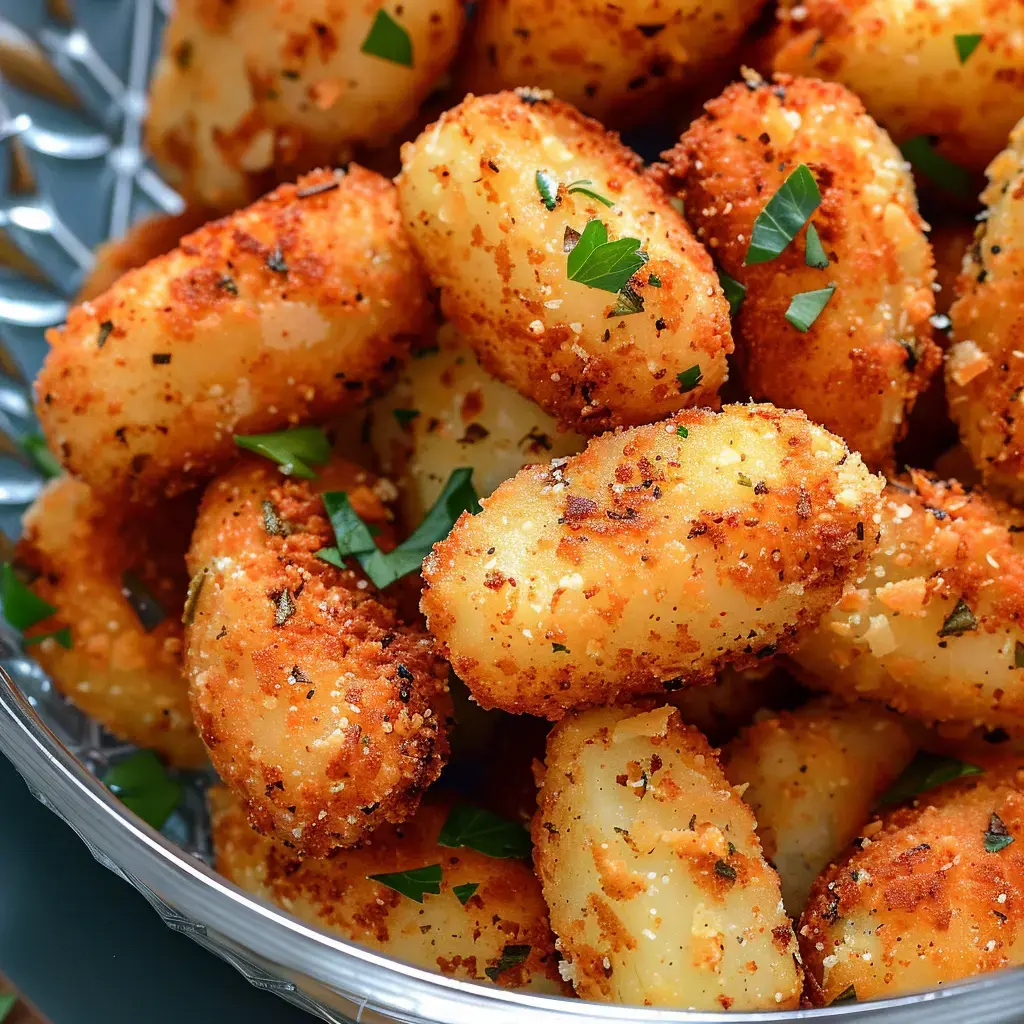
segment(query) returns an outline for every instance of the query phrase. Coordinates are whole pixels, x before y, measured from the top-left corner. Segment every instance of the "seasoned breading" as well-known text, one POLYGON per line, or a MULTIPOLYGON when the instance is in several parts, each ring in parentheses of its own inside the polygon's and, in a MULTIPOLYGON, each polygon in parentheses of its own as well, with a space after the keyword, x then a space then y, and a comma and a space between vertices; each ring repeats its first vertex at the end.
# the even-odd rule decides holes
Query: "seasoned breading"
POLYGON ((722 774, 715 753, 697 730, 682 724, 675 708, 639 706, 591 711, 566 717, 550 733, 533 830, 535 860, 566 966, 563 970, 580 996, 597 1001, 702 1010, 788 1009, 799 1005, 803 974, 795 958, 796 942, 781 900, 778 877, 763 856, 752 814, 722 774))
POLYGON ((278 190, 249 208, 187 236, 175 250, 124 276, 104 295, 71 309, 66 326, 48 331, 51 350, 36 382, 37 411, 51 448, 71 471, 102 493, 126 493, 139 498, 174 493, 209 478, 235 456, 232 433, 256 433, 329 418, 364 400, 389 379, 407 353, 413 337, 429 329, 430 310, 425 279, 403 233, 391 184, 377 175, 353 166, 348 173, 319 171, 278 190))
POLYGON ((182 627, 180 621, 188 580, 183 562, 197 505, 191 495, 144 510, 98 497, 85 484, 65 476, 51 482, 23 517, 23 535, 16 548, 16 562, 35 575, 30 588, 56 609, 55 615, 27 631, 32 638, 70 626, 72 647, 65 649, 53 638, 25 648, 38 660, 60 692, 115 735, 156 752, 176 766, 196 767, 205 763, 205 751, 193 724, 182 662, 182 627), (146 601, 147 615, 144 623, 132 602, 146 601))
POLYGON ((727 308, 708 256, 662 191, 642 176, 640 159, 600 126, 566 104, 525 90, 468 98, 403 148, 398 188, 402 213, 449 319, 479 355, 482 366, 573 429, 594 434, 613 426, 649 423, 687 406, 712 404, 727 373, 726 356, 732 349, 727 308), (586 274, 584 264, 569 278, 574 248, 592 220, 602 223, 608 242, 646 253, 632 261, 637 270, 622 280, 608 268, 629 263, 625 253, 586 274))
POLYGON ((243 798, 252 826, 315 856, 357 842, 381 823, 404 821, 416 811, 423 790, 438 777, 447 754, 446 719, 450 713, 445 664, 434 654, 432 640, 422 630, 399 620, 394 600, 382 595, 355 569, 339 570, 314 554, 335 542, 319 493, 345 490, 357 515, 384 530, 379 543, 388 546, 387 513, 374 492, 374 478, 351 464, 335 459, 315 482, 289 479, 267 460, 247 459, 211 483, 203 499, 188 558, 193 600, 186 632, 186 662, 195 719, 221 779, 243 798))
POLYGON ((708 680, 725 662, 747 666, 789 645, 798 626, 812 623, 840 597, 845 580, 858 577, 875 540, 870 527, 883 481, 867 473, 858 455, 799 413, 750 405, 682 412, 671 420, 594 439, 582 454, 524 470, 497 489, 477 516, 464 515, 425 560, 422 610, 460 678, 483 706, 559 718, 569 709, 708 680))
POLYGON ((747 83, 732 84, 683 135, 676 147, 664 155, 668 167, 661 175, 684 198, 688 216, 719 266, 747 289, 733 323, 740 383, 745 393, 783 408, 798 408, 839 435, 874 468, 891 462, 893 445, 905 432, 905 415, 940 362, 929 319, 934 310, 932 257, 917 209, 912 179, 897 149, 852 93, 835 84, 779 76, 773 84, 751 75, 747 83), (807 265, 807 227, 776 258, 747 266, 754 222, 800 164, 810 168, 822 200, 810 219, 829 263, 823 270, 807 265), (786 318, 795 295, 833 287, 835 291, 807 330, 800 330, 786 318))

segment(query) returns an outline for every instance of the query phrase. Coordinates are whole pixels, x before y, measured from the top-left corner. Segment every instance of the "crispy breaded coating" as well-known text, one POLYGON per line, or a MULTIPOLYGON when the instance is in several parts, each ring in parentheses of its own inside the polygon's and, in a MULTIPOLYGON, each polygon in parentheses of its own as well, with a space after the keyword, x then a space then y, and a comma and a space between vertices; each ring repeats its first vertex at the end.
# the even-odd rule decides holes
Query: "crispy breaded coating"
POLYGON ((843 443, 797 413, 750 405, 683 412, 668 421, 593 439, 583 454, 524 470, 498 488, 477 516, 464 515, 424 561, 425 590, 420 604, 432 633, 443 644, 454 669, 482 706, 558 719, 569 709, 709 680, 727 662, 744 667, 787 647, 799 625, 811 624, 838 599, 847 578, 857 578, 874 542, 870 526, 882 484, 843 443))
POLYGON ((481 94, 524 85, 545 88, 611 127, 626 129, 667 114, 665 110, 717 69, 722 58, 739 45, 743 35, 765 5, 764 0, 691 0, 669 4, 656 0, 632 0, 553 3, 542 0, 488 0, 481 4, 473 24, 461 86, 481 94))
POLYGON ((1024 62, 1024 6, 1017 0, 781 0, 778 13, 785 41, 776 54, 774 70, 840 82, 860 96, 870 113, 900 142, 921 135, 934 136, 940 154, 959 165, 980 172, 1002 146, 1011 127, 1024 113, 1024 83, 1019 72, 1024 62), (966 59, 960 57, 957 37, 982 36, 966 59))
POLYGON ((80 709, 117 736, 157 752, 176 767, 196 767, 206 763, 205 751, 194 726, 183 667, 181 614, 188 582, 183 560, 195 514, 195 499, 186 496, 150 509, 133 508, 120 501, 105 501, 81 482, 65 476, 50 482, 23 517, 23 535, 16 548, 16 562, 35 575, 30 588, 57 610, 54 615, 26 632, 29 637, 41 636, 70 626, 72 646, 67 650, 52 638, 26 648, 41 664, 58 690, 80 709), (141 619, 132 601, 146 601, 146 622, 141 619))
POLYGON ((436 840, 452 804, 444 798, 430 797, 410 820, 399 826, 382 825, 355 850, 335 850, 325 859, 298 856, 296 852, 249 829, 241 802, 223 786, 210 791, 213 840, 217 870, 238 886, 285 909, 302 920, 406 962, 455 978, 540 994, 566 994, 557 969, 558 960, 538 879, 524 860, 491 858, 467 848, 441 847, 436 840), (442 866, 441 894, 426 894, 421 904, 366 876, 415 870, 430 865, 442 866), (503 951, 508 945, 529 947, 528 956, 516 965, 500 968, 503 951), (456 887, 477 886, 463 904, 455 893, 456 887))
POLYGON ((877 801, 910 762, 916 750, 914 723, 868 702, 847 705, 834 699, 818 698, 797 709, 762 718, 741 731, 722 751, 722 767, 733 786, 744 786, 743 799, 757 818, 757 832, 767 859, 778 870, 786 912, 795 917, 801 913, 814 880, 865 826, 877 801))
POLYGON ((639 706, 591 711, 566 717, 549 734, 545 769, 540 773, 540 800, 533 826, 535 859, 561 952, 568 962, 563 971, 583 998, 597 1001, 699 1010, 789 1009, 799 1005, 803 973, 795 959, 796 941, 781 900, 778 876, 763 857, 752 814, 723 775, 715 753, 696 729, 682 724, 675 708, 639 706))
POLYGON ((852 697, 870 697, 923 720, 960 720, 977 725, 1019 727, 1024 723, 1024 557, 1016 521, 981 492, 966 493, 960 485, 932 480, 916 472, 887 486, 877 528, 880 540, 861 580, 852 580, 841 600, 801 642, 792 656, 801 677, 809 684, 852 697))
POLYGON ((726 356, 732 349, 727 309, 710 260, 666 195, 640 173, 640 159, 600 126, 566 104, 523 90, 467 99, 402 148, 403 169, 398 181, 400 204, 413 241, 441 295, 441 307, 463 337, 475 348, 483 367, 580 433, 598 433, 612 426, 648 423, 688 406, 711 404, 727 375, 726 356), (627 281, 608 290, 568 277, 571 252, 591 220, 603 223, 609 243, 634 238, 648 258, 627 281), (609 207, 578 187, 593 191, 613 205, 609 207))
POLYGON ((139 498, 174 493, 207 479, 230 462, 236 451, 232 433, 257 433, 328 418, 360 403, 386 381, 407 353, 413 337, 429 329, 430 310, 425 279, 403 233, 392 185, 380 176, 353 166, 348 173, 319 171, 280 189, 248 208, 185 237, 177 249, 128 274, 99 298, 71 309, 66 326, 48 331, 51 350, 36 382, 37 412, 51 447, 69 469, 102 493, 126 493, 139 498))
POLYGON ((286 478, 267 460, 245 459, 208 486, 187 558, 192 580, 192 622, 186 626, 186 661, 195 720, 221 778, 243 799, 252 826, 312 855, 325 855, 332 847, 353 845, 379 824, 404 821, 416 811, 423 790, 438 777, 448 751, 445 720, 450 712, 445 665, 434 653, 430 636, 400 620, 393 600, 381 594, 355 569, 339 570, 314 554, 335 542, 319 493, 344 490, 358 516, 385 529, 380 543, 388 544, 387 513, 374 492, 375 479, 352 464, 335 459, 315 482, 286 478))
POLYGON ((1009 762, 1004 768, 958 780, 923 794, 914 804, 891 811, 863 830, 844 856, 817 879, 799 926, 800 945, 808 975, 808 994, 815 1005, 827 1005, 843 994, 862 1000, 891 997, 932 988, 982 973, 1024 963, 1024 944, 1021 940, 1021 892, 1024 887, 1024 802, 1019 762, 1009 762))
POLYGON ((1024 422, 1020 402, 1024 380, 1024 322, 1024 120, 1015 127, 1006 149, 995 158, 987 170, 988 184, 981 198, 988 214, 979 225, 973 245, 969 248, 957 286, 957 300, 950 311, 954 344, 947 357, 945 370, 950 413, 959 426, 960 435, 987 484, 1007 493, 1017 503, 1024 501, 1024 422))
POLYGON ((419 353, 406 365, 395 387, 372 406, 370 439, 382 471, 398 485, 405 521, 417 525, 440 494, 454 467, 471 466, 476 494, 486 498, 501 483, 515 475, 522 466, 581 451, 587 441, 581 434, 559 430, 556 422, 538 406, 486 372, 464 341, 447 325, 438 332, 438 349, 419 353))
MULTIPOLYGON (((978 229, 977 223, 972 220, 957 219, 940 221, 933 225, 928 237, 933 252, 935 267, 935 299, 936 313, 947 315, 956 297, 956 287, 963 270, 964 261, 973 246, 978 229)), ((945 332, 938 334, 940 343, 945 332)))
POLYGON ((229 0, 178 0, 165 31, 162 56, 156 67, 150 93, 146 141, 165 177, 185 195, 225 210, 251 202, 268 189, 317 166, 345 164, 355 143, 383 143, 409 121, 454 56, 464 24, 464 0, 405 0, 397 7, 382 0, 229 0), (411 52, 409 65, 387 57, 406 57, 391 46, 372 43, 370 31, 381 16, 396 23, 407 36, 411 52))
POLYGON ((940 362, 929 319, 934 310, 932 258, 917 209, 912 179, 900 154, 853 94, 838 85, 780 75, 773 84, 752 76, 706 104, 707 113, 692 124, 674 149, 665 154, 668 183, 684 197, 688 218, 720 267, 746 287, 746 296, 733 322, 740 382, 746 394, 784 408, 799 408, 840 436, 874 468, 891 462, 893 445, 904 433, 906 414, 940 362), (806 227, 774 260, 745 266, 755 221, 773 195, 802 163, 810 168, 821 194, 821 204, 811 219, 830 264, 824 270, 806 265, 806 227), (836 289, 809 329, 803 332, 785 318, 794 296, 832 286, 836 289))

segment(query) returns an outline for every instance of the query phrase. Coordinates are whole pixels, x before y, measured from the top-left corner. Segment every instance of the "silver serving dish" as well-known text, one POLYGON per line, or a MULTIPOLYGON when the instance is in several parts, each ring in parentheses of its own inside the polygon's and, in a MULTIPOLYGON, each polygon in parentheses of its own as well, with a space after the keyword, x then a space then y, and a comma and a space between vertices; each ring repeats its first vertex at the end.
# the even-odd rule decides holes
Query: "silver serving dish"
MULTIPOLYGON (((77 832, 99 862, 139 890, 167 924, 234 965, 250 981, 335 1024, 480 1024, 693 1024, 716 1021, 832 1020, 918 1024, 996 1024, 1024 1020, 1024 973, 1012 971, 919 996, 782 1015, 686 1013, 623 1007, 520 994, 442 977, 391 959, 305 925, 279 909, 246 894, 210 871, 203 774, 190 775, 182 804, 160 835, 123 807, 94 774, 129 749, 60 698, 36 663, 22 655, 17 634, 0 624, 0 748, 19 770, 33 794, 77 832)), ((74 16, 67 0, 0 0, 0 530, 16 537, 21 513, 37 492, 41 481, 17 441, 34 429, 29 386, 45 352, 44 329, 63 320, 68 300, 91 263, 93 246, 123 232, 136 217, 158 210, 177 213, 182 203, 147 163, 139 148, 148 76, 170 0, 74 0, 74 16)))

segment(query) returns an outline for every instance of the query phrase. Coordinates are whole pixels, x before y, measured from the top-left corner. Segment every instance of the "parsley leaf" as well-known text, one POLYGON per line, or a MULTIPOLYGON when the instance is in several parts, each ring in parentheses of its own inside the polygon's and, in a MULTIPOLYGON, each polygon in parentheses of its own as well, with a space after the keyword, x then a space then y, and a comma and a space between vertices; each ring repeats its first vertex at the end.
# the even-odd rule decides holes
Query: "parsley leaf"
POLYGON ((18 1001, 18 996, 13 993, 2 993, 0 996, 0 1024, 7 1019, 10 1013, 15 1007, 18 1001))
POLYGON ((553 175, 546 171, 538 169, 535 176, 536 185, 542 201, 547 210, 551 211, 555 210, 558 200, 558 181, 553 175))
POLYGON ((439 834, 438 845, 451 848, 465 847, 497 859, 524 858, 531 856, 532 844, 529 834, 523 826, 509 821, 487 810, 466 804, 459 804, 452 808, 439 834))
POLYGON ((553 653, 570 653, 569 648, 565 645, 558 643, 552 643, 552 649, 553 653))
POLYGON ((72 649, 72 639, 70 627, 64 627, 56 631, 32 636, 24 639, 23 646, 28 647, 39 644, 48 639, 53 639, 62 647, 67 650, 72 649))
POLYGON ((684 439, 688 438, 688 427, 681 425, 677 427, 676 433, 679 437, 684 439))
POLYGON ((420 416, 420 409, 393 408, 392 414, 399 425, 404 426, 410 423, 415 419, 420 416))
POLYGON ((790 174, 776 193, 770 199, 755 221, 744 265, 758 264, 774 260, 792 242, 796 235, 820 204, 821 195, 813 175, 805 164, 801 164, 790 174))
POLYGON ((642 296, 638 293, 627 283, 618 294, 618 301, 606 318, 610 318, 622 315, 629 315, 644 312, 644 301, 642 296))
POLYGON ((735 317, 743 303, 746 293, 746 287, 741 283, 720 269, 717 270, 718 276, 725 297, 729 304, 731 317, 735 317))
POLYGON ((962 777, 983 774, 983 769, 955 758, 919 751, 888 790, 883 794, 878 803, 879 808, 903 802, 945 783, 962 777))
POLYGON ((1003 821, 997 813, 993 811, 990 815, 989 824, 984 834, 984 849, 990 853, 998 853, 1013 843, 1015 838, 1010 832, 1003 821))
POLYGON ((593 184, 592 179, 581 179, 567 185, 566 191, 568 194, 579 193, 583 194, 601 203, 610 209, 614 206, 614 202, 606 197, 587 187, 593 184))
POLYGON ((662 281, 659 275, 651 273, 648 279, 648 286, 656 288, 662 288, 662 281))
POLYGON ((599 220, 595 219, 588 222, 579 239, 568 255, 567 266, 568 278, 590 287, 611 292, 619 292, 639 269, 648 261, 648 255, 640 250, 642 243, 639 239, 627 237, 608 242, 607 227, 599 220))
POLYGON ((407 67, 413 67, 413 49, 411 39, 406 29, 396 21, 385 10, 379 9, 373 23, 360 49, 362 53, 373 56, 407 67))
POLYGON ((177 806, 182 794, 182 788, 179 782, 168 777, 160 761, 153 752, 142 750, 135 753, 109 768, 101 780, 123 804, 156 829, 160 829, 177 806))
POLYGON ((970 34, 956 34, 954 37, 954 42, 958 57, 961 65, 965 64, 983 39, 983 34, 979 33, 974 33, 970 34))
POLYGON ((941 638, 951 635, 959 635, 965 632, 975 630, 978 625, 976 618, 965 600, 961 597, 951 613, 945 620, 938 634, 941 638))
POLYGON ((121 592, 131 607, 146 633, 150 632, 160 624, 166 616, 163 608, 157 599, 138 576, 134 572, 124 571, 121 576, 121 592))
POLYGON ((385 886, 418 903, 423 903, 425 894, 439 895, 443 869, 439 863, 427 866, 403 871, 365 876, 371 880, 376 881, 385 886))
POLYGON ((805 265, 817 269, 826 269, 829 265, 829 259, 823 248, 816 228, 813 223, 809 223, 807 227, 805 249, 805 265))
POLYGON ((470 898, 475 894, 479 887, 480 883, 466 883, 452 887, 452 891, 462 905, 465 906, 470 898))
POLYGON ((676 375, 679 386, 680 392, 685 394, 693 390, 701 384, 703 378, 701 369, 699 365, 695 365, 681 372, 676 375))
POLYGON ((34 465, 46 479, 51 479, 60 475, 62 471, 61 464, 55 455, 49 450, 45 439, 39 433, 34 433, 23 436, 20 441, 20 446, 34 465))
POLYGON ((0 577, 0 598, 4 616, 10 625, 22 632, 53 615, 57 609, 35 594, 18 576, 10 563, 4 563, 0 577))
POLYGON ((235 435, 234 439, 237 446, 264 456, 279 464, 284 474, 312 480, 317 475, 312 466, 324 465, 331 456, 331 446, 323 430, 317 427, 298 427, 267 434, 235 435))
POLYGON ((485 968, 484 974, 495 983, 502 973, 526 962, 531 952, 531 945, 505 945, 496 966, 485 968))
POLYGON ((786 320, 800 332, 806 332, 814 323, 830 300, 836 289, 836 284, 830 283, 826 288, 795 294, 792 298, 785 315, 786 320))
POLYGON ((828 1005, 834 1005, 846 1002, 855 1002, 857 999, 855 988, 853 984, 851 984, 838 996, 828 1005))
POLYGON ((935 146, 938 141, 938 136, 928 135, 918 135, 901 144, 899 148, 903 156, 912 166, 938 186, 962 198, 972 198, 972 177, 970 172, 949 160, 936 151, 935 146))

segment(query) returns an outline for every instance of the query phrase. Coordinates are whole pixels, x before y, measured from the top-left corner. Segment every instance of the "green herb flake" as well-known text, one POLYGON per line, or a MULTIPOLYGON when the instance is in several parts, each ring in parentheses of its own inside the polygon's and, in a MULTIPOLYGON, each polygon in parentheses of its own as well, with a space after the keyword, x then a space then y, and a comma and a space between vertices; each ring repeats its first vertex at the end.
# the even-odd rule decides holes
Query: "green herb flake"
POLYGON ((146 633, 152 632, 166 617, 165 611, 158 600, 136 573, 129 571, 123 571, 121 577, 121 591, 146 633))
POLYGON ((688 428, 682 425, 679 425, 676 430, 677 436, 684 439, 688 438, 688 428))
POLYGON ((361 52, 406 67, 413 67, 413 51, 412 42, 407 30, 382 8, 377 13, 373 23, 361 47, 361 52))
POLYGON ((553 653, 570 653, 569 648, 563 644, 557 643, 552 643, 552 649, 553 653))
POLYGON ((529 957, 531 950, 531 945, 505 945, 496 966, 485 968, 484 974, 492 981, 496 982, 501 974, 525 963, 529 957))
POLYGON ((535 176, 537 188, 543 203, 547 210, 554 211, 558 202, 558 181, 553 175, 546 171, 538 169, 535 176))
POLYGON ((820 204, 821 196, 818 186, 810 169, 802 163, 787 178, 756 218, 744 264, 751 265, 767 262, 777 258, 791 242, 820 204))
POLYGON ((983 769, 955 758, 937 755, 922 751, 917 753, 898 778, 879 800, 878 807, 884 807, 905 802, 938 786, 962 777, 983 774, 983 769))
POLYGON ((262 512, 264 528, 268 535, 285 537, 289 535, 291 531, 288 525, 281 517, 278 509, 274 503, 265 499, 262 503, 262 512))
POLYGON ((12 627, 23 632, 53 615, 57 609, 35 594, 18 576, 11 563, 5 563, 0 574, 0 600, 5 618, 12 627))
POLYGON ((970 172, 949 160, 936 151, 937 136, 918 135, 901 144, 900 149, 903 156, 913 167, 939 187, 962 198, 968 199, 972 197, 972 177, 970 172))
POLYGON ((737 877, 737 873, 735 869, 724 860, 720 859, 715 862, 714 869, 715 874, 729 881, 734 882, 737 877))
POLYGON ((701 384, 703 378, 702 371, 699 365, 695 365, 677 374, 680 392, 684 394, 693 390, 701 384))
POLYGON ((640 250, 642 243, 639 239, 627 237, 608 242, 607 228, 599 219, 590 220, 568 255, 567 266, 568 278, 589 287, 615 293, 620 292, 638 270, 644 266, 648 259, 648 255, 640 250))
POLYGON ((961 65, 965 64, 983 39, 983 34, 979 33, 973 33, 969 34, 958 34, 954 35, 954 42, 956 51, 961 65))
POLYGON ((233 278, 227 275, 222 275, 215 284, 217 288, 234 296, 238 296, 239 292, 237 285, 233 278))
POLYGON ((857 999, 855 988, 853 984, 851 984, 838 996, 834 999, 833 999, 829 1005, 835 1005, 847 1002, 855 1002, 857 999))
POLYGON ((656 288, 662 288, 662 281, 659 275, 651 273, 648 278, 648 286, 656 288))
POLYGON ((496 859, 527 858, 531 855, 532 845, 529 833, 522 825, 509 821, 487 810, 466 804, 458 804, 452 808, 439 834, 438 845, 450 848, 465 847, 496 859))
POLYGON ((729 304, 730 316, 735 317, 742 306, 746 293, 746 287, 741 283, 720 269, 716 272, 725 297, 729 304))
POLYGON ((5 1021, 18 1002, 18 996, 13 993, 4 993, 0 995, 0 1024, 5 1021))
POLYGON ((1019 669, 1024 667, 1024 644, 1019 640, 1015 642, 1014 659, 1014 667, 1019 669))
POLYGON ((836 289, 836 284, 830 283, 826 288, 795 294, 792 298, 785 315, 786 320, 800 332, 805 332, 809 330, 830 300, 836 289))
POLYGON ((440 863, 428 866, 391 873, 372 875, 366 877, 383 885, 422 905, 426 894, 439 895, 442 878, 442 868, 440 863))
POLYGON ((753 487, 753 483, 750 477, 744 473, 740 472, 737 475, 738 482, 741 486, 748 487, 753 487))
POLYGON ((28 647, 43 643, 45 640, 52 639, 62 647, 68 650, 72 649, 72 637, 70 627, 64 627, 53 632, 35 635, 24 640, 23 647, 28 647))
POLYGON ((461 905, 465 906, 479 888, 480 883, 464 883, 453 887, 452 892, 458 899, 461 905))
POLYGON ((817 269, 826 269, 829 265, 829 258, 825 252, 814 224, 810 222, 807 227, 805 249, 805 265, 817 269))
POLYGON ((182 787, 179 782, 168 777, 160 761, 152 751, 139 751, 109 768, 102 778, 103 782, 122 803, 158 831, 177 807, 182 795, 182 787))
POLYGON ((579 193, 585 195, 609 208, 614 207, 614 202, 606 197, 587 187, 593 184, 592 180, 588 179, 581 179, 567 185, 566 192, 569 194, 579 193))
POLYGON ((278 274, 287 275, 289 269, 279 245, 275 246, 268 255, 265 262, 268 269, 278 274))
POLYGON ((392 410, 392 414, 397 422, 404 427, 420 416, 420 411, 416 409, 396 408, 392 410))
POLYGON ((606 318, 611 318, 622 315, 631 315, 644 311, 644 301, 642 296, 633 289, 631 285, 627 283, 618 294, 617 302, 606 318))
POLYGON ((978 625, 976 618, 965 600, 961 597, 951 613, 945 620, 938 634, 939 638, 952 635, 956 636, 976 629, 978 625))
POLYGON ((112 321, 107 320, 100 323, 97 338, 97 348, 103 348, 114 328, 112 321))
POLYGON ((275 627, 281 627, 296 613, 296 607, 294 599, 289 589, 285 588, 277 596, 274 600, 275 604, 275 608, 274 623, 275 627))
POLYGON ((317 427, 298 427, 272 433, 234 436, 235 443, 241 448, 255 452, 279 464, 284 474, 312 480, 317 475, 312 467, 325 464, 331 456, 331 446, 323 430, 317 427))
POLYGON ((190 580, 183 609, 181 621, 185 625, 189 625, 194 621, 197 604, 209 571, 204 567, 196 573, 190 580))
POLYGON ((20 447, 33 464, 46 479, 52 479, 60 475, 62 471, 61 464, 55 455, 50 451, 44 438, 39 433, 34 433, 23 436, 20 441, 20 447))
POLYGON ((993 811, 990 815, 988 827, 984 833, 984 847, 987 853, 998 853, 1013 843, 1014 838, 999 815, 993 811))

